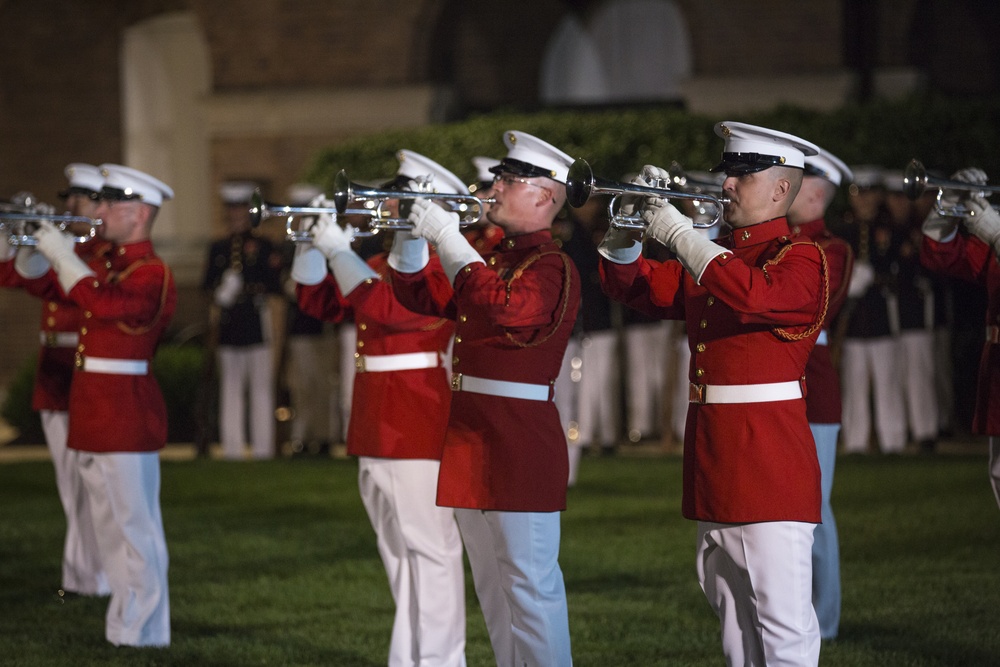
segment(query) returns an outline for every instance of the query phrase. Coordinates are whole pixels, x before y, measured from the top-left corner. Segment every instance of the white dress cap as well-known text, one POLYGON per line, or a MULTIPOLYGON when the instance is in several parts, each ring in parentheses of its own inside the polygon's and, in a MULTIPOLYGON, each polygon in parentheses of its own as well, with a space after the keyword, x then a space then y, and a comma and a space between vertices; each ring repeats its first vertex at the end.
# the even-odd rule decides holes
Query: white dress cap
POLYGON ((493 158, 482 156, 477 156, 472 158, 472 163, 476 170, 477 174, 477 181, 480 183, 487 183, 493 181, 494 173, 490 170, 500 164, 500 160, 493 158))
MULTIPOLYGON (((468 189, 465 183, 452 172, 436 162, 422 155, 407 149, 400 149, 396 155, 399 165, 397 175, 402 176, 418 183, 427 183, 428 191, 447 194, 468 194, 468 189)), ((410 189, 418 189, 415 184, 411 184, 410 189)))
POLYGON ((85 191, 93 193, 99 193, 104 183, 104 178, 99 167, 90 164, 82 163, 71 163, 65 167, 64 173, 68 181, 68 187, 80 191, 85 191))
POLYGON ((219 193, 221 198, 225 204, 238 205, 248 204, 250 201, 254 192, 258 187, 256 183, 249 181, 225 181, 220 184, 219 189, 219 193))
POLYGON ((734 171, 738 173, 748 173, 776 166, 804 168, 804 156, 819 154, 819 148, 813 144, 798 137, 780 131, 733 121, 722 121, 715 125, 715 133, 725 140, 722 162, 711 171, 734 171))
POLYGON ((547 177, 562 183, 566 182, 569 169, 574 160, 566 153, 538 138, 520 131, 507 131, 504 135, 504 142, 508 149, 507 156, 496 166, 492 168, 493 173, 505 172, 527 177, 547 177))
POLYGON ((821 148, 819 154, 805 157, 805 174, 817 176, 829 181, 838 187, 843 183, 851 183, 854 177, 852 171, 841 159, 821 148))
POLYGON ((173 190, 163 182, 143 172, 126 166, 106 163, 99 167, 104 177, 103 187, 122 191, 127 196, 137 196, 144 203, 159 207, 163 201, 173 198, 174 194, 173 190))
POLYGON ((860 165, 852 168, 853 174, 853 185, 855 189, 867 189, 880 187, 884 184, 882 182, 883 168, 873 165, 860 165))
POLYGON ((291 206, 306 206, 317 196, 323 194, 323 190, 319 186, 309 183, 296 183, 288 187, 287 196, 291 206))

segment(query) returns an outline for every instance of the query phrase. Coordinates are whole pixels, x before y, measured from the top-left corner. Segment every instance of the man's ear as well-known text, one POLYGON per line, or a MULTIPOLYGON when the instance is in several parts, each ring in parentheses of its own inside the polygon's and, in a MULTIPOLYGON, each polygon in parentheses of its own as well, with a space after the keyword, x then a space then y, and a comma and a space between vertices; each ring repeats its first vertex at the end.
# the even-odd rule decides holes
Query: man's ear
POLYGON ((779 202, 787 198, 791 190, 791 184, 789 178, 779 177, 774 181, 773 198, 774 202, 779 202))

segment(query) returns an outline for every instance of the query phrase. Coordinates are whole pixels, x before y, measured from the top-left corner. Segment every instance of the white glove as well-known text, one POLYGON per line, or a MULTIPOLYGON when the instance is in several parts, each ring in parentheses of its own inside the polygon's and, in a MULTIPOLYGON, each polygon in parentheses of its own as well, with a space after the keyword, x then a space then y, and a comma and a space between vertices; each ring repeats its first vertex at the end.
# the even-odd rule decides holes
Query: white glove
POLYGON ((429 247, 426 239, 416 237, 406 230, 399 230, 394 233, 393 243, 387 261, 392 268, 402 273, 416 273, 423 269, 429 261, 429 247))
POLYGON ((875 273, 871 264, 864 261, 856 261, 853 265, 852 273, 848 288, 848 296, 852 298, 857 298, 861 296, 873 285, 875 278, 875 273))
POLYGON ((697 231, 693 226, 693 221, 663 199, 648 198, 642 216, 648 223, 646 233, 673 251, 683 266, 698 284, 708 264, 716 257, 725 254, 727 250, 697 231))
POLYGON ((435 203, 428 199, 417 198, 413 202, 408 219, 413 226, 412 235, 424 238, 436 246, 443 240, 452 235, 461 235, 458 213, 449 213, 435 203))
POLYGON ((951 241, 954 237, 956 233, 958 224, 958 218, 951 216, 940 216, 935 209, 932 209, 922 224, 922 233, 929 238, 935 241, 945 243, 951 241))
POLYGON ((459 271, 464 267, 473 263, 486 263, 461 233, 458 214, 446 212, 438 205, 426 199, 415 199, 408 218, 413 225, 413 235, 426 239, 435 245, 444 270, 452 285, 459 271))
POLYGON ((988 200, 978 194, 969 197, 967 204, 969 211, 963 222, 968 230, 993 248, 995 253, 1000 251, 1000 214, 993 207, 988 200))
POLYGON ((693 220, 679 211, 664 199, 648 197, 641 217, 647 222, 646 237, 651 237, 670 249, 674 250, 673 243, 674 237, 685 229, 693 231, 693 220))
MULTIPOLYGON (((644 165, 639 174, 631 180, 630 184, 646 187, 655 187, 660 181, 669 179, 669 172, 653 165, 644 165)), ((646 196, 637 194, 624 194, 621 201, 620 211, 622 215, 629 216, 633 215, 636 205, 646 196)))
POLYGON ((606 233, 598 247, 598 252, 610 262, 618 264, 629 264, 636 261, 642 253, 643 246, 641 240, 637 238, 632 231, 611 226, 606 233))
POLYGON ((48 259, 31 246, 24 246, 18 249, 17 255, 15 261, 15 269, 20 276, 27 279, 35 279, 41 277, 50 270, 51 265, 48 259))
POLYGON ((331 259, 338 253, 351 251, 351 246, 353 230, 341 228, 337 223, 335 214, 320 214, 316 222, 311 229, 313 240, 312 245, 322 253, 327 259, 331 259))
POLYGON ((228 308, 233 306, 242 291, 244 283, 241 273, 231 268, 223 273, 222 278, 219 285, 214 292, 214 296, 216 304, 224 308, 228 308))
POLYGON ((3 238, 4 234, 0 234, 0 262, 7 262, 13 260, 19 248, 13 245, 5 238, 3 238))
POLYGON ((57 274, 61 286, 67 295, 75 284, 84 278, 96 274, 75 254, 75 242, 73 237, 61 231, 49 220, 40 220, 38 229, 34 233, 37 243, 37 250, 50 262, 53 269, 57 274))
POLYGON ((296 283, 304 285, 314 285, 322 282, 327 273, 326 257, 309 243, 298 243, 296 247, 290 274, 292 280, 296 283))

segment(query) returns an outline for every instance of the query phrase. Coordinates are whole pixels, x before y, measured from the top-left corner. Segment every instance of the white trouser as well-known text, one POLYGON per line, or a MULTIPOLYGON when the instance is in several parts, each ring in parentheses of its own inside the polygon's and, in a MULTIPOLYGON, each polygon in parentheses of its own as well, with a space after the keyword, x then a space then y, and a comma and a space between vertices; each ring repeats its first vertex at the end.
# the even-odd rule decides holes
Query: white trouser
POLYGON ((700 584, 710 604, 720 619, 723 650, 728 665, 746 667, 804 667, 817 665, 820 651, 820 631, 811 599, 811 554, 814 524, 795 522, 772 522, 741 524, 698 523, 697 568, 700 584))
POLYGON ((56 485, 66 520, 66 533, 64 543, 62 566, 62 590, 83 595, 106 595, 110 593, 107 577, 102 566, 88 500, 79 469, 79 451, 67 448, 68 424, 68 413, 64 411, 40 410, 40 417, 55 473, 56 485))
POLYGON ((625 328, 626 386, 626 397, 628 421, 628 438, 635 442, 659 430, 662 421, 664 385, 671 322, 664 320, 658 322, 630 325, 625 328))
POLYGON ((218 351, 220 370, 220 434, 223 458, 233 460, 245 459, 247 411, 247 392, 249 392, 249 413, 251 452, 254 459, 272 459, 275 452, 275 392, 272 349, 269 343, 247 346, 219 346, 218 351))
POLYGON ((939 327, 934 330, 934 373, 938 412, 938 423, 939 431, 951 429, 954 416, 954 397, 951 329, 947 327, 939 327))
POLYGON ((582 378, 582 361, 580 340, 572 336, 568 341, 554 390, 554 401, 567 439, 569 464, 568 485, 573 486, 577 479, 581 454, 579 435, 579 384, 582 378))
POLYGON ((616 444, 618 429, 618 370, 615 332, 610 330, 587 333, 581 342, 582 372, 581 381, 579 385, 579 440, 581 445, 588 446, 596 441, 599 446, 608 446, 616 444))
POLYGON ((558 562, 560 535, 560 513, 506 512, 456 509, 455 513, 468 556, 477 595, 484 617, 498 667, 564 667, 572 664, 567 606, 563 577, 558 562))
POLYGON ((170 644, 170 616, 167 574, 168 556, 159 502, 160 470, 158 453, 116 453, 94 454, 80 451, 80 471, 87 491, 99 548, 111 588, 111 597, 106 616, 106 639, 114 645, 145 646, 166 646, 170 644))
POLYGON ((991 484, 999 507, 1000 505, 1000 437, 992 435, 989 439, 989 468, 991 484))
POLYGON ((465 604, 462 544, 453 509, 435 505, 439 462, 428 460, 402 460, 359 457, 359 488, 362 500, 377 537, 377 546, 385 568, 396 607, 388 663, 389 667, 460 667, 465 665, 465 604))
POLYGON ((834 639, 838 634, 842 600, 838 532, 831 501, 837 451, 837 443, 840 424, 809 424, 816 446, 821 475, 822 502, 821 507, 821 524, 816 525, 812 550, 812 597, 823 639, 834 639))
POLYGON ((844 451, 850 453, 867 452, 871 428, 871 417, 870 400, 874 394, 875 414, 875 428, 881 451, 886 453, 903 451, 906 441, 906 422, 895 341, 889 337, 867 339, 849 338, 843 342, 841 357, 841 373, 843 408, 841 419, 844 451))
POLYGON ((354 354, 357 350, 356 346, 357 340, 355 325, 352 321, 339 326, 338 332, 340 349, 340 404, 342 431, 342 441, 346 442, 351 413, 354 379, 356 371, 354 354))
POLYGON ((338 396, 336 361, 337 357, 331 338, 323 335, 295 335, 288 338, 289 363, 286 374, 286 381, 289 388, 294 415, 291 427, 291 440, 302 442, 315 440, 340 441, 340 418, 339 407, 335 413, 330 410, 330 396, 338 396))
POLYGON ((935 384, 934 345, 933 332, 928 330, 903 330, 897 339, 898 361, 908 419, 910 435, 914 441, 936 440, 938 433, 938 419, 937 396, 935 384))

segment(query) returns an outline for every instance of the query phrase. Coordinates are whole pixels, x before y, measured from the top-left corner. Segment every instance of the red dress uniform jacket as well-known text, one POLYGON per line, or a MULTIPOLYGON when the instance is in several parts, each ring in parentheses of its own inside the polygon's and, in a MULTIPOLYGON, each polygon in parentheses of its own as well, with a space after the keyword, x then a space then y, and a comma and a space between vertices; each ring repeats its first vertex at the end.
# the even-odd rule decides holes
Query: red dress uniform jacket
POLYGON ((992 248, 974 236, 965 237, 958 233, 952 242, 942 243, 923 237, 921 248, 921 263, 929 270, 984 286, 987 291, 987 306, 986 317, 987 339, 982 352, 978 376, 977 401, 973 419, 973 431, 978 434, 1000 437, 1000 347, 996 333, 1000 324, 1000 266, 992 248))
POLYGON ((465 391, 454 392, 439 476, 437 501, 439 505, 486 510, 547 512, 565 510, 568 464, 566 441, 551 393, 580 306, 580 280, 575 266, 553 241, 549 230, 505 238, 495 252, 484 254, 485 264, 473 263, 461 269, 452 288, 442 270, 431 265, 416 274, 394 273, 393 285, 400 300, 413 310, 449 317, 456 321, 452 371, 479 378, 550 386, 549 401, 502 397, 465 391))
MULTIPOLYGON (((722 254, 708 264, 699 286, 675 259, 661 264, 642 258, 625 266, 601 260, 603 286, 611 297, 653 316, 686 320, 691 355, 690 382, 714 385, 733 385, 801 381, 826 308, 825 260, 816 244, 792 241, 786 219, 780 218, 742 229, 717 241, 734 252, 722 254)), ((805 399, 756 403, 690 404, 685 431, 682 512, 689 519, 729 523, 773 521, 820 522, 820 471, 806 415, 805 399)))
MULTIPOLYGON (((449 382, 445 368, 439 363, 438 367, 377 372, 360 371, 355 374, 351 416, 347 437, 348 453, 355 456, 401 459, 419 459, 440 460, 451 397, 449 382)), ((441 359, 446 353, 454 328, 453 323, 445 319, 416 314, 404 308, 395 298, 390 283, 385 253, 370 258, 368 264, 384 279, 367 281, 358 286, 345 298, 329 273, 322 283, 313 286, 297 285, 298 305, 305 314, 326 321, 338 322, 354 317, 357 335, 356 358, 360 360, 362 355, 391 355, 430 351, 441 359)))
MULTIPOLYGON (((157 451, 165 445, 167 437, 167 416, 165 403, 151 368, 151 363, 159 341, 175 310, 176 291, 172 275, 166 265, 155 254, 150 241, 119 246, 107 244, 89 258, 87 264, 97 275, 79 280, 66 297, 83 310, 76 357, 76 366, 70 390, 68 447, 93 452, 140 452, 157 451), (136 375, 83 371, 86 356, 107 359, 148 361, 150 366, 146 374, 136 375)), ((55 273, 51 271, 38 280, 45 284, 46 299, 61 293, 55 273)))
MULTIPOLYGON (((45 299, 46 283, 25 279, 17 273, 12 260, 0 264, 0 285, 24 288, 28 293, 43 299, 40 329, 40 347, 37 362, 32 399, 32 409, 37 410, 68 411, 69 395, 77 345, 68 343, 77 336, 82 318, 82 310, 74 303, 59 293, 45 299)), ((96 246, 104 245, 100 240, 76 245, 77 254, 86 259, 96 246)))
POLYGON ((812 424, 840 424, 842 411, 840 376, 832 361, 830 346, 829 328, 846 299, 849 281, 853 268, 853 251, 848 243, 830 233, 823 219, 793 226, 792 232, 814 242, 822 248, 826 257, 828 271, 830 296, 826 315, 821 328, 827 332, 827 344, 816 344, 810 355, 806 369, 806 381, 808 388, 806 407, 808 421, 812 424))

